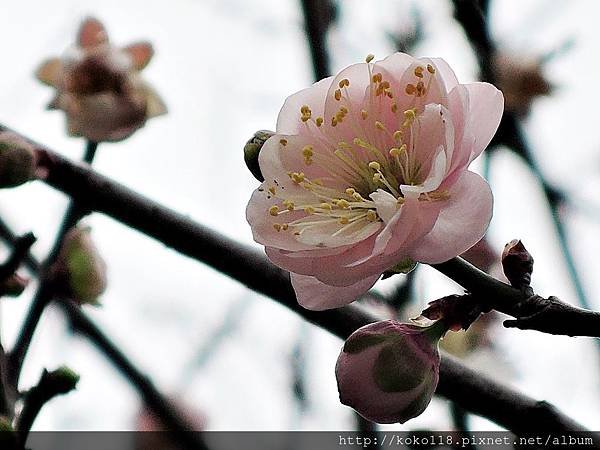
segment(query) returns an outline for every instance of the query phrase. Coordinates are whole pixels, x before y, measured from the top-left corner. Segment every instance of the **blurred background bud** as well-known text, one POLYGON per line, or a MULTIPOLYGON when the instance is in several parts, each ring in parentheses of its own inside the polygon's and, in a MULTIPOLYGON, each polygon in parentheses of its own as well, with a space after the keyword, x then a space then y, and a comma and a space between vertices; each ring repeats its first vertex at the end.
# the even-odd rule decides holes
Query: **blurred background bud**
POLYGON ((550 95, 553 91, 553 87, 543 74, 543 66, 540 58, 536 58, 529 56, 505 53, 498 53, 494 59, 494 64, 496 79, 496 84, 504 95, 506 110, 519 115, 525 115, 529 113, 532 104, 538 97, 550 95))
POLYGON ((99 305, 98 299, 104 292, 107 286, 107 268, 104 260, 99 253, 91 237, 91 228, 82 226, 77 226, 66 235, 63 246, 53 269, 53 281, 58 292, 82 304, 99 305))
POLYGON ((438 383, 440 358, 438 351, 438 341, 447 329, 439 321, 428 327, 424 327, 388 320, 367 325, 354 332, 346 341, 336 363, 336 375, 341 402, 353 408, 366 419, 378 423, 402 423, 421 414, 429 404, 438 383))
POLYGON ((36 167, 36 158, 33 146, 23 139, 11 132, 0 132, 0 188, 16 187, 33 179, 35 175, 36 167))
POLYGON ((139 73, 150 61, 154 53, 151 44, 147 42, 140 42, 121 48, 115 46, 110 43, 104 26, 97 19, 89 18, 84 21, 79 29, 77 43, 61 58, 52 58, 46 61, 37 69, 36 76, 40 81, 56 89, 56 95, 49 105, 49 109, 60 109, 66 113, 68 132, 70 136, 82 136, 94 142, 111 141, 118 141, 128 137, 144 125, 147 119, 166 113, 166 107, 161 99, 152 88, 141 79, 139 73))

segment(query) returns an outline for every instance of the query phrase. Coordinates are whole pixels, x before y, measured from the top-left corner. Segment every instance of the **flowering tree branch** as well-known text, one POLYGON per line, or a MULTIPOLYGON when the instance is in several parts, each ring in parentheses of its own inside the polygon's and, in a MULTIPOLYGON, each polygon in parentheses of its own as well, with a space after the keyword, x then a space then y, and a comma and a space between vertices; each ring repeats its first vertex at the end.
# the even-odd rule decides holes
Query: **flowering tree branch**
MULTIPOLYGON (((103 213, 158 240, 185 255, 205 263, 242 283, 251 289, 270 297, 291 309, 309 321, 344 339, 356 329, 377 319, 359 307, 349 306, 335 310, 320 312, 306 310, 297 304, 293 290, 289 282, 289 274, 273 265, 257 250, 240 244, 140 195, 81 164, 73 163, 48 149, 36 144, 40 163, 47 172, 47 177, 42 181, 65 193, 90 210, 103 213)), ((472 412, 486 417, 513 431, 552 429, 557 430, 582 430, 581 426, 557 411, 545 402, 538 402, 484 377, 467 368, 452 358, 445 356, 441 364, 438 394, 452 400, 472 412)))

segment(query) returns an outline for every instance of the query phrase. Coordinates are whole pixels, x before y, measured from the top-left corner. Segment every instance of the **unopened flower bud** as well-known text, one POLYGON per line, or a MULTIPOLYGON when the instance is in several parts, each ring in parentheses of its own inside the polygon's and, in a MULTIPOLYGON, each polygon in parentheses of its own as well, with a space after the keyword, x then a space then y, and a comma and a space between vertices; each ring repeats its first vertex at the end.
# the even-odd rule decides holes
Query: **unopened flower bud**
POLYGON ((367 325, 354 332, 346 341, 336 364, 336 375, 341 402, 353 408, 366 419, 378 423, 402 423, 421 414, 429 404, 438 383, 440 358, 438 351, 438 342, 447 329, 440 321, 428 327, 400 323, 391 319, 367 325))
POLYGON ((9 277, 3 282, 0 283, 0 296, 17 297, 21 295, 26 288, 29 282, 29 280, 16 273, 9 277))
POLYGON ((35 175, 36 163, 35 151, 32 145, 12 132, 0 132, 0 188, 16 187, 33 179, 35 175))
POLYGON ((65 394, 76 388, 76 386, 80 379, 79 375, 67 366, 62 366, 51 372, 44 373, 45 382, 53 386, 53 391, 61 394, 65 394))
POLYGON ((259 130, 254 135, 244 146, 244 160, 249 170, 256 179, 262 182, 264 179, 260 169, 258 160, 259 154, 265 142, 276 133, 268 130, 259 130))
POLYGON ((525 288, 529 286, 531 281, 531 277, 533 269, 534 259, 524 246, 520 240, 511 240, 505 247, 502 254, 502 264, 504 273, 512 286, 518 288, 525 288))
POLYGON ((55 267, 55 281, 60 289, 77 301, 82 304, 99 305, 98 299, 104 292, 107 286, 107 266, 92 240, 89 227, 76 227, 69 232, 66 237, 55 267))

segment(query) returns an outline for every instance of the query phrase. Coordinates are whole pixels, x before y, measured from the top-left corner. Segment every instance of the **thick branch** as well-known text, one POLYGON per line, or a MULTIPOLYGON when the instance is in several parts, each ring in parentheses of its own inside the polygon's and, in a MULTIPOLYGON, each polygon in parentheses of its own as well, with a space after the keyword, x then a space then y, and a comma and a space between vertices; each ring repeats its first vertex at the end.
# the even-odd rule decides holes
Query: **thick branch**
MULTIPOLYGON (((309 321, 328 330, 341 338, 345 338, 358 328, 377 319, 356 306, 350 306, 331 311, 317 312, 305 310, 297 304, 294 293, 289 281, 289 274, 270 263, 263 254, 192 221, 183 215, 164 207, 97 173, 87 167, 70 162, 56 153, 37 145, 48 175, 44 182, 62 191, 91 210, 101 212, 156 239, 183 254, 205 263, 242 283, 251 289, 275 300, 296 312, 309 321)), ((438 394, 452 400, 472 412, 488 418, 513 431, 560 430, 582 430, 581 426, 546 404, 538 402, 480 375, 445 355, 442 362, 438 394)))
POLYGON ((28 254, 31 247, 34 243, 36 239, 32 233, 28 233, 21 237, 16 238, 12 253, 4 264, 0 265, 0 284, 7 280, 11 276, 15 273, 28 254))

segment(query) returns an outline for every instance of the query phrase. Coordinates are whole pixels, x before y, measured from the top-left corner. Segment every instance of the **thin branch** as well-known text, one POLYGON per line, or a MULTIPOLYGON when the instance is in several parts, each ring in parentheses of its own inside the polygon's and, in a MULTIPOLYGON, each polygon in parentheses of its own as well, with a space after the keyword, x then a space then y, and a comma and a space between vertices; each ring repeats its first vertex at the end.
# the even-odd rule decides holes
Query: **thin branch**
MULTIPOLYGON (((88 212, 74 201, 71 201, 67 209, 51 250, 48 256, 42 265, 42 269, 40 273, 38 288, 32 300, 31 305, 20 331, 15 345, 9 356, 9 380, 14 386, 18 386, 19 378, 24 361, 38 324, 47 305, 52 299, 54 290, 50 273, 52 267, 57 259, 67 234, 88 212)), ((91 164, 97 152, 98 143, 91 141, 87 141, 83 161, 87 164, 91 164)))
POLYGON ((23 401, 23 408, 17 419, 15 428, 18 434, 18 438, 19 448, 24 448, 29 433, 34 422, 44 405, 57 396, 66 394, 75 388, 79 378, 78 376, 66 368, 62 368, 52 372, 44 370, 38 384, 29 390, 25 395, 23 401))
POLYGON ((484 302, 487 307, 512 316, 517 319, 505 321, 504 326, 533 330, 558 335, 600 337, 600 313, 575 307, 566 303, 555 297, 546 298, 517 289, 492 277, 461 258, 455 258, 442 264, 433 265, 433 267, 462 286, 473 295, 477 301, 484 302))
POLYGON ((333 11, 333 6, 329 0, 301 0, 302 8, 305 21, 305 29, 312 57, 315 79, 319 80, 330 75, 329 56, 326 47, 326 34, 332 19, 333 11))
MULTIPOLYGON (((378 320, 358 306, 349 306, 335 310, 318 312, 306 310, 299 306, 289 280, 289 274, 270 263, 263 254, 192 221, 187 217, 152 201, 80 164, 73 163, 46 148, 36 144, 41 162, 48 171, 48 175, 44 182, 65 193, 91 210, 103 213, 157 240, 181 253, 206 264, 238 281, 253 290, 269 297, 294 311, 309 321, 344 339, 359 327, 378 320)), ((513 431, 558 430, 583 430, 581 426, 544 402, 539 402, 478 374, 445 354, 442 361, 438 394, 456 402, 470 412, 484 416, 513 431)))
MULTIPOLYGON (((591 304, 588 300, 569 245, 566 229, 560 214, 560 208, 566 196, 550 184, 544 176, 534 157, 517 116, 505 110, 501 123, 492 143, 497 146, 506 145, 524 160, 532 172, 539 179, 551 211, 555 229, 567 268, 578 297, 580 306, 589 309, 591 304)), ((493 63, 494 55, 496 48, 492 38, 489 33, 487 23, 488 2, 473 0, 453 0, 455 11, 455 17, 463 28, 469 41, 474 49, 479 62, 482 79, 493 83, 495 78, 493 63)))
POLYGON ((15 239, 12 252, 6 262, 0 266, 0 285, 15 273, 28 254, 30 249, 36 240, 35 236, 31 233, 28 233, 23 236, 15 239))
POLYGON ((108 337, 83 313, 78 305, 68 299, 58 299, 55 303, 63 309, 71 324, 76 331, 87 338, 96 347, 101 351, 120 373, 136 387, 145 404, 158 416, 169 431, 178 432, 177 436, 188 447, 195 450, 201 450, 207 448, 199 433, 188 433, 195 430, 194 425, 189 422, 182 413, 173 406, 158 390, 149 378, 139 371, 108 337))

